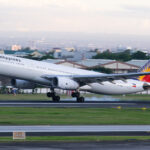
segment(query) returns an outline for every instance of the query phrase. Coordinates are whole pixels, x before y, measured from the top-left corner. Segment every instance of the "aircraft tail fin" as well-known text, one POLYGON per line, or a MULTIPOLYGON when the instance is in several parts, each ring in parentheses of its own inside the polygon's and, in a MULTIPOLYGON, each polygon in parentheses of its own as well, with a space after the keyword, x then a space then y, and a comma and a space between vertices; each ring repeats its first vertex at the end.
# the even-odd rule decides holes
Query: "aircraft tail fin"
MULTIPOLYGON (((150 72, 150 59, 143 67, 138 70, 138 72, 150 72)), ((138 80, 146 82, 149 82, 150 84, 150 75, 142 75, 144 76, 140 76, 139 75, 138 80)))

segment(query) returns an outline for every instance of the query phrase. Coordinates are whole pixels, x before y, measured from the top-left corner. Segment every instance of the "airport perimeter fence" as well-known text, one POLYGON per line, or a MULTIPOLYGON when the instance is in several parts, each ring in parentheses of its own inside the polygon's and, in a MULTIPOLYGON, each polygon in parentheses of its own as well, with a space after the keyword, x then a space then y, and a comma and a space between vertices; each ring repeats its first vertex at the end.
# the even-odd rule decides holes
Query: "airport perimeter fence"
MULTIPOLYGON (((28 89, 20 89, 9 87, 1 87, 0 90, 0 94, 45 94, 49 92, 51 92, 50 88, 42 88, 28 89)), ((67 90, 55 89, 55 92, 58 94, 62 95, 66 95, 71 96, 71 95, 73 91, 71 90, 67 90)), ((88 93, 90 92, 81 92, 83 94, 88 93)))

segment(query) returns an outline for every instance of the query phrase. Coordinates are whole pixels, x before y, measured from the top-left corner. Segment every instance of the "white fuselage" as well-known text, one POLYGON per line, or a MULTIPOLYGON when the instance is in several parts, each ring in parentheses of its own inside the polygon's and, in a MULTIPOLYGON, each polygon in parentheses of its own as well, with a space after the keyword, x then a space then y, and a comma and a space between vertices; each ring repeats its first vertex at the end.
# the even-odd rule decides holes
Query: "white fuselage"
MULTIPOLYGON (((50 87, 50 81, 44 78, 41 77, 44 75, 52 75, 56 76, 61 75, 90 75, 103 74, 92 71, 88 71, 86 70, 73 68, 54 64, 47 63, 45 62, 37 61, 21 58, 6 55, 0 54, 0 75, 1 75, 17 79, 20 79, 29 81, 46 86, 50 87)), ((87 85, 80 88, 80 90, 83 90, 95 93, 104 94, 125 94, 139 92, 144 90, 143 88, 144 82, 142 82, 137 80, 129 79, 125 80, 127 81, 117 80, 116 80, 112 82, 107 81, 98 83, 99 82, 93 83, 87 84, 87 85)))

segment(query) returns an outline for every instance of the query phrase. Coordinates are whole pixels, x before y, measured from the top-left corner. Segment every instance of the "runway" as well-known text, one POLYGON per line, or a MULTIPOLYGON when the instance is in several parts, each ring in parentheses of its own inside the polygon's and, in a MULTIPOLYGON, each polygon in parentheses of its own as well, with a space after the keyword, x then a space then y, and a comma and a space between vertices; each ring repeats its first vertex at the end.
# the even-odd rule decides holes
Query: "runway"
POLYGON ((150 148, 150 142, 148 141, 137 141, 131 140, 133 141, 119 141, 113 142, 115 141, 109 142, 111 141, 107 142, 100 141, 94 142, 89 141, 87 142, 69 142, 71 141, 63 142, 52 142, 48 141, 42 142, 43 141, 31 142, 12 142, 8 142, 0 143, 0 150, 149 150, 150 148))
POLYGON ((1 100, 0 103, 0 107, 42 107, 59 108, 114 108, 118 107, 127 108, 144 108, 142 107, 150 108, 150 101, 100 101, 94 100, 90 101, 86 101, 83 103, 78 103, 75 101, 67 100, 63 100, 58 103, 57 103, 50 101, 45 100, 41 101, 31 100, 1 100))
MULTIPOLYGON (((97 136, 101 136, 105 135, 110 136, 123 136, 121 135, 128 136, 142 136, 149 135, 150 137, 150 125, 119 125, 91 126, 87 126, 83 125, 85 126, 0 126, 0 136, 11 136, 12 138, 12 132, 15 131, 22 131, 26 132, 26 136, 91 136, 89 135, 97 136)), ((126 141, 96 141, 94 142, 90 141, 84 142, 80 141, 75 141, 73 142, 69 141, 63 142, 65 141, 53 141, 55 142, 47 141, 43 142, 41 141, 33 142, 35 141, 25 142, 27 141, 20 142, 22 141, 16 142, 8 142, 0 143, 0 149, 15 150, 29 150, 27 149, 34 150, 65 150, 63 149, 70 150, 70 149, 74 150, 78 149, 79 150, 97 150, 101 149, 106 150, 121 150, 119 149, 126 150, 149 150, 150 148, 150 143, 147 139, 147 141, 137 141, 133 139, 132 140, 126 141)))
POLYGON ((12 132, 17 131, 21 131, 26 132, 27 136, 91 136, 89 135, 96 136, 149 136, 150 134, 150 125, 70 125, 64 126, 66 125, 57 126, 59 125, 54 126, 48 125, 50 126, 0 126, 0 136, 12 136, 12 132))

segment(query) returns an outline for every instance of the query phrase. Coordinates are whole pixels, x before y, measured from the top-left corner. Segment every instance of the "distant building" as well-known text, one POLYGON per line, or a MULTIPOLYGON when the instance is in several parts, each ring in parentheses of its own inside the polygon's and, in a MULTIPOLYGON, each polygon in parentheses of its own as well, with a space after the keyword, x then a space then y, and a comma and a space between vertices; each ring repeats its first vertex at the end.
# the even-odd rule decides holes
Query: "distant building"
POLYGON ((78 51, 76 52, 75 53, 74 60, 76 61, 77 60, 81 60, 90 59, 94 56, 98 54, 97 53, 96 51, 78 51))
POLYGON ((75 50, 75 48, 71 47, 70 48, 66 48, 64 49, 70 52, 76 51, 75 50))
POLYGON ((55 64, 62 65, 75 68, 86 69, 87 67, 88 66, 81 65, 77 63, 70 61, 65 61, 67 60, 63 61, 55 63, 55 64))
POLYGON ((133 65, 128 63, 117 61, 111 61, 113 62, 106 63, 101 65, 101 67, 107 68, 112 70, 114 74, 115 73, 126 73, 133 72, 137 72, 137 69, 138 71, 140 67, 136 65, 133 65))
POLYGON ((68 56, 67 60, 70 61, 75 61, 76 62, 84 60, 90 59, 98 53, 94 51, 75 51, 73 52, 72 53, 72 57, 69 58, 68 56))
POLYGON ((4 54, 4 50, 0 50, 0 54, 4 54))
POLYGON ((74 51, 69 51, 65 49, 55 49, 54 54, 53 52, 53 57, 58 59, 62 59, 73 58, 74 56, 74 51))
POLYGON ((45 59, 47 60, 43 60, 43 62, 51 63, 55 63, 54 64, 56 63, 63 62, 66 60, 62 59, 45 59))
POLYGON ((86 59, 78 62, 77 63, 85 66, 90 69, 94 69, 96 68, 103 67, 109 69, 110 69, 114 72, 112 73, 121 73, 136 72, 140 67, 137 65, 135 65, 127 63, 114 60, 104 59, 86 59))
POLYGON ((54 48, 52 49, 53 53, 53 57, 56 58, 62 58, 62 52, 61 48, 54 48))
POLYGON ((43 60, 43 62, 51 63, 59 65, 62 65, 70 67, 77 68, 86 69, 87 67, 88 66, 81 65, 75 62, 69 61, 62 59, 46 59, 48 60, 43 60))
POLYGON ((140 68, 144 66, 149 60, 130 60, 132 61, 128 61, 127 63, 133 65, 139 66, 140 68))
POLYGON ((86 66, 90 68, 91 67, 100 65, 104 64, 115 61, 116 60, 104 59, 85 59, 83 60, 77 61, 76 63, 86 66))
POLYGON ((11 49, 12 51, 16 51, 21 50, 21 46, 19 45, 12 45, 11 49))
POLYGON ((41 58, 44 54, 43 53, 36 50, 34 51, 31 52, 33 53, 30 53, 31 56, 37 58, 41 58))
POLYGON ((4 54, 9 55, 13 55, 17 52, 16 51, 8 50, 4 50, 4 54))
POLYGON ((23 52, 17 51, 19 52, 15 52, 13 55, 13 56, 20 57, 24 57, 28 56, 28 53, 24 52, 23 52))
POLYGON ((53 57, 59 59, 65 59, 69 61, 78 61, 84 59, 90 59, 97 54, 97 51, 84 51, 86 50, 82 51, 78 51, 74 49, 76 48, 62 48, 64 49, 57 48, 53 48, 52 53, 53 51, 53 57))
POLYGON ((23 50, 17 51, 7 50, 3 50, 5 51, 0 51, 1 54, 14 55, 12 56, 21 57, 25 57, 30 55, 31 56, 35 58, 41 58, 44 54, 43 53, 36 50, 35 51, 31 50, 23 50))

